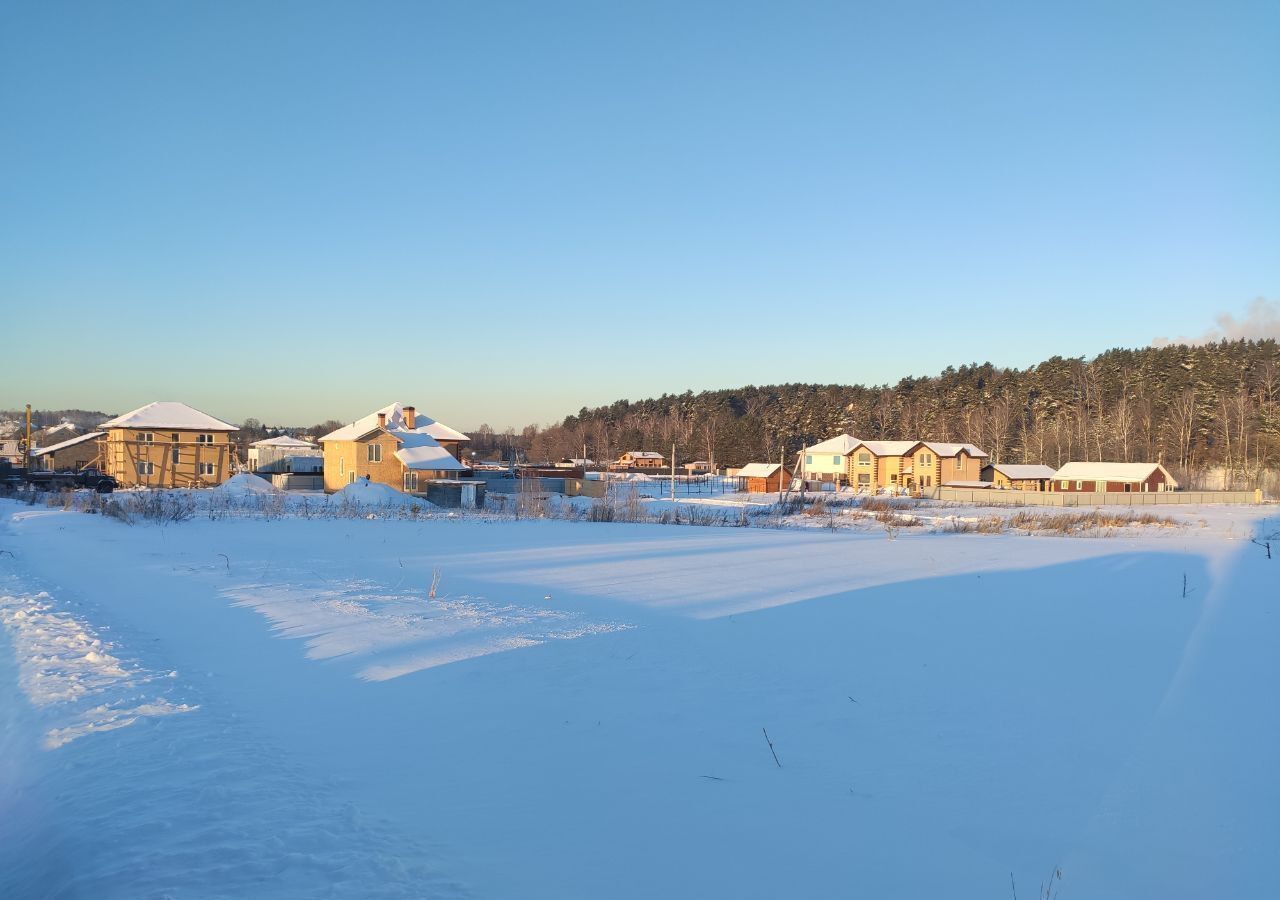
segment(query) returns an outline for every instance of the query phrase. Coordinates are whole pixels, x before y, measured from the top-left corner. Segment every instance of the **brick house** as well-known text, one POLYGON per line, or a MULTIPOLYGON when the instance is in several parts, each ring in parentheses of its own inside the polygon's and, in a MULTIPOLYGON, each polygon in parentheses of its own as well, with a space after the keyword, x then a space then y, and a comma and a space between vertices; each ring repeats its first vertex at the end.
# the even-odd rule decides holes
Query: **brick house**
POLYGON ((429 481, 456 477, 468 469, 460 460, 462 444, 470 440, 468 436, 428 417, 417 415, 415 407, 394 403, 353 423, 320 438, 323 454, 324 489, 331 494, 362 477, 407 493, 425 494, 429 481))
POLYGON ((618 469, 661 469, 665 463, 665 457, 659 453, 647 451, 630 451, 623 454, 611 467, 618 469))

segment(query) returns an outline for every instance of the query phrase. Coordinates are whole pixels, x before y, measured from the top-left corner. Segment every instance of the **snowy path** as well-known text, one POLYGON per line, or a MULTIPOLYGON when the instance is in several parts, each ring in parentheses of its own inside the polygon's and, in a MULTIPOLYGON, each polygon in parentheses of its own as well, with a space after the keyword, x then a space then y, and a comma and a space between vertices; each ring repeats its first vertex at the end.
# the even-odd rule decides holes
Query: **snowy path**
POLYGON ((38 709, 17 701, 23 652, 0 644, 0 685, 7 760, 0 798, 33 835, 15 851, 27 887, 49 877, 97 896, 382 897, 459 895, 511 898, 1007 895, 1010 870, 1026 896, 1058 864, 1071 897, 1265 895, 1280 834, 1278 780, 1269 761, 1280 746, 1280 720, 1269 694, 1279 675, 1274 566, 1242 538, 1251 524, 1240 510, 1209 528, 1103 540, 948 535, 900 537, 543 522, 223 521, 131 528, 81 515, 25 511, 4 532, 0 570, 113 643, 112 654, 151 673, 175 672, 165 697, 200 708, 43 749, 38 709), (767 727, 783 766, 776 767, 760 728, 767 727), (425 597, 436 569, 442 575, 437 599, 425 597))

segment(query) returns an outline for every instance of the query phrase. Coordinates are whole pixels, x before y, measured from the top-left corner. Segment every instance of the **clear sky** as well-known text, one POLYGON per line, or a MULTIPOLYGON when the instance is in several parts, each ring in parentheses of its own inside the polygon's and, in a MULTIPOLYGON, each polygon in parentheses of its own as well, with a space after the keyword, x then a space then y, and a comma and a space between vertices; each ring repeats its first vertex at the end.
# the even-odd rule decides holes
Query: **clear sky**
POLYGON ((782 382, 890 382, 974 360, 1014 366, 1205 331, 1222 312, 1243 316, 1256 297, 1280 298, 1280 3, 1016 3, 365 2, 38 2, 0 6, 0 394, 0 404, 125 410, 156 399, 180 399, 225 418, 297 423, 352 418, 397 399, 461 427, 551 422, 583 406, 693 389, 782 382))

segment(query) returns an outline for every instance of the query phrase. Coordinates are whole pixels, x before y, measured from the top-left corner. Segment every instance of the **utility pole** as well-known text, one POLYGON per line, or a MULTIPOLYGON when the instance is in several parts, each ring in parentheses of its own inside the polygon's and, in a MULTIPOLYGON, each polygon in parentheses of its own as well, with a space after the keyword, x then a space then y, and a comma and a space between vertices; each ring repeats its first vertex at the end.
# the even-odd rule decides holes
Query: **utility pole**
POLYGON ((670 487, 671 500, 674 502, 676 498, 675 491, 676 456, 676 445, 673 441, 672 447, 671 466, 671 489, 670 487))
POLYGON ((782 502, 784 494, 783 477, 785 473, 785 442, 780 449, 779 493, 779 502, 782 502))
POLYGON ((25 407, 25 439, 23 464, 24 468, 27 472, 31 472, 31 406, 28 402, 25 407))

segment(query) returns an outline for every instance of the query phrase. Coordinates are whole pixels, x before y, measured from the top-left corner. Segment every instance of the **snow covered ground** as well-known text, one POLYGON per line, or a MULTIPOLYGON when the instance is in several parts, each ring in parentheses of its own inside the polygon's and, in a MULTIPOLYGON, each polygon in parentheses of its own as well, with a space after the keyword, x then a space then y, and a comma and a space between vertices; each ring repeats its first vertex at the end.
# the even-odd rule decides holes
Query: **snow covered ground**
POLYGON ((1011 897, 1030 897, 1057 866, 1062 897, 1265 896, 1272 892, 1280 837, 1277 579, 1280 565, 1249 539, 1280 531, 1274 508, 1163 510, 1188 524, 1107 530, 1108 537, 947 533, 948 521, 992 515, 992 509, 915 508, 930 524, 889 529, 863 518, 844 528, 706 528, 480 517, 194 518, 164 526, 0 502, 0 897, 403 898, 1011 897))

